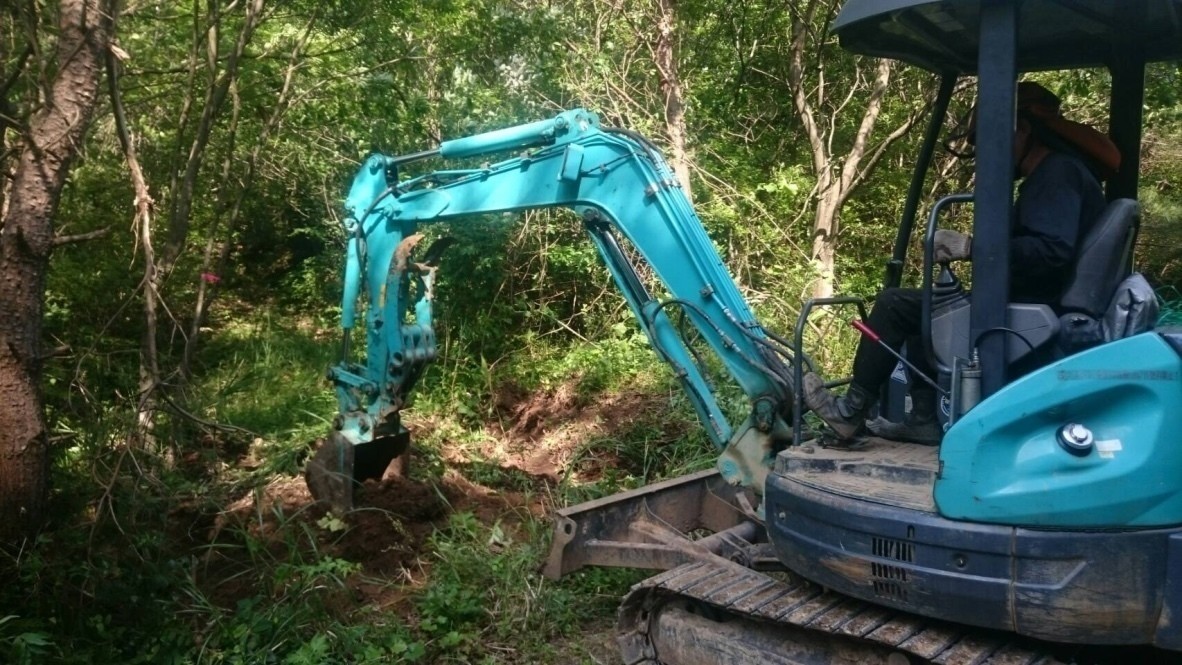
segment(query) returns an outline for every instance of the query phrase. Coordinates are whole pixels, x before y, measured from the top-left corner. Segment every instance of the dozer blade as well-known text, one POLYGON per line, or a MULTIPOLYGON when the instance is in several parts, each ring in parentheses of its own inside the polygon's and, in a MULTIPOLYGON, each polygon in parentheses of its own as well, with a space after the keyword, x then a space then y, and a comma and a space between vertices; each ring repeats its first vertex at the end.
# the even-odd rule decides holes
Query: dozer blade
POLYGON ((338 514, 345 514, 353 508, 353 494, 355 487, 366 480, 381 478, 392 460, 405 452, 409 445, 409 433, 404 431, 392 436, 380 437, 365 443, 354 445, 338 431, 332 433, 307 464, 305 472, 305 481, 314 499, 327 503, 332 511, 338 514))
POLYGON ((703 557, 717 556, 761 566, 766 557, 762 543, 766 545, 763 527, 756 522, 742 489, 727 483, 715 469, 675 478, 560 510, 556 516, 552 547, 544 572, 548 578, 557 579, 586 566, 627 567, 666 570, 703 557), (712 535, 693 540, 686 534, 708 532, 712 535))

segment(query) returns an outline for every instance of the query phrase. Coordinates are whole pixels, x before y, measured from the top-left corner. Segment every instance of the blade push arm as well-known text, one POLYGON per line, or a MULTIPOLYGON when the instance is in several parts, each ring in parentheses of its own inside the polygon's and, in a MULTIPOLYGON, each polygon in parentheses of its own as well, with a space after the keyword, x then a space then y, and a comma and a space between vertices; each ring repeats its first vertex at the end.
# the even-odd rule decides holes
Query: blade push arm
POLYGON ((429 305, 434 267, 407 261, 408 248, 421 224, 483 214, 547 207, 570 207, 581 214, 588 233, 656 352, 673 368, 717 448, 724 451, 719 466, 732 482, 761 485, 775 440, 785 436, 792 381, 782 350, 769 339, 740 293, 668 165, 650 143, 633 133, 601 129, 596 114, 580 109, 562 113, 553 119, 442 143, 438 150, 405 157, 371 156, 355 177, 346 205, 349 236, 342 323, 347 335, 355 324, 355 302, 363 287, 368 295, 366 366, 360 367, 344 362, 330 370, 341 400, 340 429, 356 443, 363 443, 401 408, 411 384, 435 353, 429 305), (752 414, 737 428, 727 421, 692 352, 669 315, 676 307, 682 310, 751 401, 752 414), (409 160, 438 155, 444 158, 470 157, 524 148, 525 154, 477 169, 438 171, 398 183, 397 168, 409 160), (660 302, 649 293, 618 241, 624 236, 673 297, 660 302))

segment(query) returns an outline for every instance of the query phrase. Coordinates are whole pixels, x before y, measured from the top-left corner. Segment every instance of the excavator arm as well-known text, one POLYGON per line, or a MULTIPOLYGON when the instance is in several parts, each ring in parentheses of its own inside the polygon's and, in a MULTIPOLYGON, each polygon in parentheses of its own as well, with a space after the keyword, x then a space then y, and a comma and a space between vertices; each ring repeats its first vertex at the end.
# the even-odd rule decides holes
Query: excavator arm
POLYGON ((717 468, 729 483, 761 489, 776 450, 790 439, 793 353, 761 327, 737 287, 673 173, 654 146, 636 133, 602 128, 595 113, 577 108, 543 121, 443 142, 438 149, 399 157, 373 154, 355 175, 346 203, 348 245, 342 306, 343 358, 327 372, 340 402, 331 437, 309 466, 308 479, 313 492, 341 509, 350 506, 351 482, 381 476, 391 459, 405 450, 410 438, 399 420, 410 390, 436 352, 432 304, 439 240, 420 262, 411 258, 421 226, 479 215, 564 206, 581 214, 585 229, 654 349, 674 370, 720 456, 717 468), (736 426, 725 417, 694 351, 671 316, 678 308, 750 400, 750 414, 736 426), (465 159, 516 151, 518 156, 475 168, 436 171, 400 182, 398 170, 406 164, 426 158, 465 159), (366 363, 351 362, 350 346, 361 294, 365 293, 366 363), (662 300, 649 291, 620 242, 622 236, 670 294, 662 300))

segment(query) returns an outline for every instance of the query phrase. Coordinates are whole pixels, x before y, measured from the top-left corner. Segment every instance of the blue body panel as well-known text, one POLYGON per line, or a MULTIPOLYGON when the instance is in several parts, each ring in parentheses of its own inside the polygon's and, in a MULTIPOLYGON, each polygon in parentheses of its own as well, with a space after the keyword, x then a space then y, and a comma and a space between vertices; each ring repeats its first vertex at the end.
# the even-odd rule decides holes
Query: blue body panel
POLYGON ((1182 358, 1157 334, 1151 332, 1112 342, 1063 359, 1011 383, 969 412, 946 433, 940 452, 942 471, 935 485, 935 502, 942 516, 958 520, 1015 525, 1080 529, 1105 528, 1141 528, 1182 524, 1182 409, 1182 358), (1057 430, 1068 423, 1080 423, 1093 432, 1096 446, 1085 456, 1075 456, 1058 443, 1057 430))

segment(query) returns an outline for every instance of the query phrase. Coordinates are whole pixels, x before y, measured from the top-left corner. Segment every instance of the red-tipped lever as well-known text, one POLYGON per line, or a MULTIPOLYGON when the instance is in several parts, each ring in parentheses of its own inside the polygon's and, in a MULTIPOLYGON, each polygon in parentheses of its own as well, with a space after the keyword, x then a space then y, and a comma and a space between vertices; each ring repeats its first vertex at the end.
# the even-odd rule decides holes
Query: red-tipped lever
POLYGON ((881 346, 902 363, 915 375, 922 379, 942 394, 946 394, 949 392, 943 389, 933 380, 915 366, 899 353, 884 342, 875 331, 868 326, 865 322, 859 319, 852 319, 849 324, 857 329, 862 335, 881 346))

